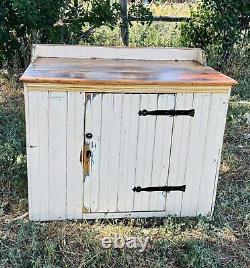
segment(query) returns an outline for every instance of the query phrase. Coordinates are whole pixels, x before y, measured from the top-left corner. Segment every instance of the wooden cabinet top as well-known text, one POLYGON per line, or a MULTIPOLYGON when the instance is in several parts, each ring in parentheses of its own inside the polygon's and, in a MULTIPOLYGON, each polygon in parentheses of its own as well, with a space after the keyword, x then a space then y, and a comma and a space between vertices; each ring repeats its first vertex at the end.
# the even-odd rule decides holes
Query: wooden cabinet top
MULTIPOLYGON (((50 46, 51 54, 47 57, 46 52, 34 55, 33 61, 29 66, 23 75, 20 80, 27 83, 45 83, 76 84, 90 86, 105 85, 114 86, 130 86, 134 87, 141 86, 161 86, 159 87, 174 86, 231 86, 238 83, 235 80, 209 67, 205 66, 197 61, 197 56, 190 56, 182 55, 181 49, 172 49, 172 51, 166 49, 160 50, 142 49, 143 54, 152 52, 152 59, 150 59, 150 55, 142 56, 141 59, 133 55, 135 50, 132 49, 131 58, 127 56, 119 58, 105 55, 109 50, 105 51, 103 47, 103 58, 99 58, 102 50, 96 52, 97 57, 94 57, 95 53, 93 47, 88 59, 88 53, 84 56, 78 58, 70 54, 70 46, 62 47, 58 48, 61 49, 61 54, 55 53, 55 57, 53 57, 53 50, 50 46), (170 56, 164 56, 164 51, 168 52, 170 56), (176 56, 172 55, 174 52, 176 56), (63 52, 64 47, 65 55, 63 52)), ((136 55, 140 53, 140 48, 137 48, 136 55)), ((127 48, 128 52, 129 55, 129 48, 127 48)))

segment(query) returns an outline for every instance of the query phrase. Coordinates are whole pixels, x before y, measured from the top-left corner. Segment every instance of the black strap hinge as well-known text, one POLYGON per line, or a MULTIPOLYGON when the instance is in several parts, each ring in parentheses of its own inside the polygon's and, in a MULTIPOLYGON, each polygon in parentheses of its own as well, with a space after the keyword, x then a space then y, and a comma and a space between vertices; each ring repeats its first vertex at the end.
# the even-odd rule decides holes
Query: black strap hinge
POLYGON ((195 111, 194 109, 186 110, 157 110, 149 111, 145 109, 144 110, 140 110, 138 114, 139 114, 139 116, 155 115, 156 116, 189 116, 194 117, 195 111))
POLYGON ((145 191, 149 192, 156 191, 163 191, 167 192, 176 191, 180 191, 185 192, 186 188, 186 185, 181 185, 183 186, 165 186, 151 187, 147 187, 143 188, 139 186, 133 188, 132 190, 135 192, 140 192, 145 191))

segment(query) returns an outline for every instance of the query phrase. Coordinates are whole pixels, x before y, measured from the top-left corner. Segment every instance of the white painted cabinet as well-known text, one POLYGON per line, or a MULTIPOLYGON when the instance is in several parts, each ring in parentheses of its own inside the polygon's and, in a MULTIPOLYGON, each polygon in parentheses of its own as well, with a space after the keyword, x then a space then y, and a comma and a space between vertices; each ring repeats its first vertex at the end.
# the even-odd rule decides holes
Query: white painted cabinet
POLYGON ((140 216, 159 216, 168 215, 187 216, 206 215, 212 212, 214 202, 220 157, 228 100, 228 94, 192 94, 188 93, 170 94, 135 94, 64 92, 28 91, 27 96, 28 140, 27 149, 28 153, 30 205, 31 220, 90 218, 136 216, 139 212, 140 216), (167 110, 194 110, 194 116, 184 115, 173 116, 163 115, 155 115, 139 116, 139 111, 146 110, 150 111, 167 110), (143 192, 134 192, 133 187, 178 186, 186 185, 185 192, 179 191, 167 192, 161 191, 143 192), (83 159, 88 162, 87 169, 82 166, 83 159), (82 154, 84 146, 88 149, 82 154))
POLYGON ((215 199, 227 109, 231 86, 235 81, 209 68, 193 62, 198 59, 202 62, 202 52, 194 49, 148 49, 149 54, 143 49, 146 59, 138 60, 141 49, 101 48, 96 49, 77 47, 74 51, 69 47, 47 47, 39 46, 33 57, 37 57, 24 74, 26 123, 29 199, 29 216, 31 220, 95 219, 102 218, 183 216, 212 215, 215 199), (100 56, 102 51, 107 51, 107 59, 71 59, 72 53, 78 53, 79 58, 96 53, 100 56), (112 55, 127 59, 131 53, 133 59, 123 60, 112 59, 112 55), (171 61, 175 56, 178 61, 171 61), (55 52, 58 59, 53 58, 55 52), (165 58, 161 60, 162 52, 165 58))

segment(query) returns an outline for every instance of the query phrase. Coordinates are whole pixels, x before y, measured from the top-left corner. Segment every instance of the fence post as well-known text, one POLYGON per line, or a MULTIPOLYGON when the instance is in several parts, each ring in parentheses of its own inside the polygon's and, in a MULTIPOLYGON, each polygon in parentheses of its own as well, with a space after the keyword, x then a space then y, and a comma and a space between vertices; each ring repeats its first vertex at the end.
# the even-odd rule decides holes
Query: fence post
POLYGON ((128 46, 129 42, 129 29, 128 12, 128 1, 126 0, 120 0, 121 10, 121 18, 122 22, 121 23, 121 35, 122 41, 125 46, 128 46))

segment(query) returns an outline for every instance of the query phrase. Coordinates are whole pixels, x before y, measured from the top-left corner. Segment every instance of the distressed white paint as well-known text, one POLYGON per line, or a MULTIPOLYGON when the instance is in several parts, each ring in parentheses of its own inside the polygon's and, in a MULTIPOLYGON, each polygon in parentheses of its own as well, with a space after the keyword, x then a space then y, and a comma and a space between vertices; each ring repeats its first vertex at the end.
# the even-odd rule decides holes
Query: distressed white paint
POLYGON ((145 60, 183 60, 196 61, 202 64, 206 63, 204 53, 201 49, 197 48, 159 48, 151 47, 147 48, 143 47, 105 47, 85 46, 75 45, 77 46, 59 45, 44 45, 38 44, 33 46, 32 53, 32 63, 39 57, 46 57, 77 58, 92 58, 115 59, 122 59, 145 60))
MULTIPOLYGON (((85 133, 93 133, 93 137, 91 141, 92 149, 91 166, 99 166, 100 160, 101 133, 102 121, 102 95, 98 94, 99 95, 94 95, 88 94, 86 100, 85 124, 85 133), (88 112, 91 114, 91 122, 86 116, 88 112), (92 106, 91 104, 94 97, 96 105, 92 106), (89 125, 92 121, 92 126, 89 125)), ((91 208, 91 212, 98 212, 98 208, 99 184, 100 186, 99 177, 99 169, 91 169, 91 173, 92 177, 91 178, 88 176, 84 178, 85 183, 84 188, 84 202, 83 206, 87 208, 91 208), (90 191, 90 201, 88 198, 88 191, 90 191)))
MULTIPOLYGON (((172 137, 171 151, 169 172, 167 176, 168 177, 167 182, 168 185, 185 185, 185 178, 186 170, 188 163, 187 157, 190 132, 190 128, 191 122, 194 118, 187 116, 178 116, 174 118, 172 137)), ((180 216, 183 192, 171 192, 167 194, 166 209, 167 214, 175 215, 180 216)), ((188 110, 193 108, 193 102, 194 94, 178 94, 176 98, 175 109, 188 110)), ((197 114, 197 108, 195 113, 195 117, 197 114)))
POLYGON ((48 119, 49 131, 49 155, 48 159, 49 163, 49 181, 48 185, 49 197, 49 217, 56 219, 66 219, 66 176, 67 172, 66 167, 67 163, 66 152, 66 135, 67 125, 66 121, 67 115, 67 92, 49 92, 49 115, 48 119))
POLYGON ((195 94, 191 93, 175 94, 112 94, 88 93, 85 101, 84 92, 57 92, 42 90, 25 90, 29 199, 30 220, 78 219, 164 216, 168 214, 182 216, 211 215, 214 204, 221 151, 229 94, 195 94), (173 117, 163 116, 138 116, 138 111, 144 109, 196 109, 194 118, 183 116, 173 117), (93 134, 93 138, 89 141, 92 151, 90 176, 84 177, 80 159, 80 152, 83 146, 84 134, 89 132, 93 134), (143 186, 181 185, 186 184, 186 192, 156 193, 134 193, 131 189, 135 186, 143 186))
POLYGON ((199 196, 199 200, 197 208, 197 213, 202 215, 211 214, 213 211, 219 173, 219 169, 221 156, 221 152, 223 140, 224 129, 229 98, 229 94, 220 95, 220 96, 216 98, 211 93, 210 100, 209 117, 207 127, 206 141, 204 146, 204 150, 203 163, 204 163, 202 176, 200 182, 199 196), (203 197, 205 194, 207 197, 205 200, 203 197), (213 144, 213 146, 210 145, 213 144))
MULTIPOLYGON (((152 167, 151 184, 152 186, 156 186, 167 185, 167 180, 169 169, 169 162, 172 139, 167 137, 172 137, 172 133, 173 123, 174 117, 162 117, 156 117, 156 125, 154 145, 154 152, 153 159, 154 159, 152 167)), ((170 110, 175 108, 175 101, 176 95, 172 94, 168 95, 162 94, 158 96, 158 109, 168 109, 170 110)), ((150 210, 158 210, 158 204, 160 201, 163 205, 162 209, 165 209, 166 204, 166 193, 161 193, 160 195, 157 193, 151 192, 149 196, 149 206, 150 210)))
POLYGON ((81 149, 83 145, 84 125, 84 92, 75 92, 77 93, 68 92, 67 107, 67 125, 66 129, 67 133, 67 148, 66 152, 67 184, 66 194, 67 200, 67 213, 66 215, 67 219, 73 219, 82 217, 82 210, 83 188, 82 166, 80 160, 80 155, 81 149))
POLYGON ((38 98, 40 94, 39 92, 35 92, 26 96, 28 100, 27 106, 26 108, 28 115, 26 118, 26 124, 28 124, 27 146, 28 167, 29 187, 29 201, 30 205, 29 210, 30 219, 35 221, 40 219, 40 201, 41 197, 40 192, 40 188, 39 165, 39 154, 38 141, 39 129, 38 114, 39 110, 37 108, 38 102, 38 98))
POLYGON ((121 117, 117 120, 121 121, 120 138, 119 166, 118 178, 119 183, 117 195, 117 211, 129 211, 133 210, 133 196, 134 192, 132 190, 134 183, 134 178, 136 166, 136 156, 135 151, 138 137, 137 133, 138 127, 138 110, 140 99, 140 95, 138 94, 134 95, 130 94, 125 94, 121 97, 123 98, 121 117))
POLYGON ((28 199, 29 213, 29 217, 32 221, 34 218, 34 214, 32 211, 32 205, 33 201, 32 194, 32 178, 33 178, 32 174, 31 170, 32 171, 31 153, 29 147, 30 149, 30 125, 29 106, 29 98, 27 86, 28 85, 24 84, 24 92, 25 112, 25 120, 26 140, 26 147, 27 161, 27 165, 28 185, 28 199))
POLYGON ((167 117, 158 119, 154 116, 139 117, 138 113, 140 109, 158 109, 156 108, 174 109, 175 94, 166 95, 148 94, 91 94, 86 104, 86 112, 85 123, 87 132, 95 122, 96 118, 101 116, 101 121, 94 130, 92 127, 92 169, 90 174, 85 179, 84 192, 86 193, 84 197, 84 207, 93 212, 139 211, 158 210, 165 210, 165 197, 161 192, 155 193, 150 193, 146 192, 136 193, 132 191, 132 187, 139 186, 146 187, 151 185, 156 186, 164 185, 166 183, 172 126, 173 118, 167 117), (99 189, 97 194, 91 196, 92 204, 88 199, 88 194, 90 187, 90 183, 94 189, 99 189), (160 154, 163 158, 158 157, 158 150, 161 150, 160 154), (155 172, 160 176, 154 179, 155 172), (92 206, 97 203, 99 204, 98 208, 92 206), (96 109, 96 107, 101 107, 101 111, 96 109), (155 135, 156 131, 160 133, 155 135), (159 169, 155 168, 159 165, 159 169))
POLYGON ((201 179, 201 172, 203 165, 203 160, 204 142, 206 134, 207 122, 209 106, 209 94, 195 94, 194 97, 193 106, 195 110, 195 115, 191 122, 191 127, 189 135, 188 150, 186 162, 187 164, 185 172, 185 178, 186 190, 183 195, 181 209, 181 216, 196 216, 196 209, 198 200, 199 190, 199 183, 201 179))
MULTIPOLYGON (((38 140, 39 162, 39 172, 40 194, 40 214, 39 219, 43 219, 47 217, 49 209, 48 198, 49 189, 48 188, 49 168, 49 164, 47 160, 49 156, 49 152, 48 147, 49 141, 48 136, 49 128, 47 119, 48 117, 48 110, 49 106, 48 97, 49 93, 47 92, 43 93, 39 92, 37 103, 37 107, 34 108, 38 110, 37 112, 38 114, 38 140)), ((35 112, 36 115, 36 111, 35 112)))
MULTIPOLYGON (((139 119, 139 131, 138 135, 137 156, 136 170, 135 179, 135 186, 147 187, 150 186, 151 178, 151 173, 153 161, 154 140, 155 134, 156 116, 141 116, 139 119)), ((134 211, 147 211, 149 208, 149 199, 150 193, 146 192, 134 193, 134 211)), ((147 95, 149 94, 142 94, 141 96, 140 111, 145 109, 150 110, 157 110, 157 100, 158 94, 147 95)), ((158 209, 159 211, 163 204, 158 204, 158 209)))
MULTIPOLYGON (((98 207, 98 211, 106 212, 108 207, 107 208, 108 197, 109 199, 109 194, 113 189, 109 187, 109 171, 112 167, 110 161, 110 153, 112 146, 112 127, 109 120, 112 115, 112 94, 106 94, 102 96, 102 113, 101 136, 101 144, 99 148, 100 152, 100 165, 98 168, 100 169, 99 174, 99 190, 98 201, 99 205, 98 207)), ((93 165, 92 169, 97 168, 97 167, 93 165)), ((87 113, 86 116, 87 118, 87 113)))
POLYGON ((120 162, 118 158, 116 157, 119 155, 121 144, 122 142, 120 133, 121 131, 121 126, 122 122, 118 119, 120 118, 122 114, 123 104, 123 99, 121 94, 117 95, 115 96, 117 97, 112 96, 112 101, 113 109, 111 122, 112 134, 112 146, 110 149, 110 162, 112 166, 109 170, 109 187, 112 191, 109 191, 108 206, 110 210, 111 211, 115 211, 117 210, 118 200, 119 179, 120 162))
POLYGON ((82 218, 83 181, 82 168, 79 158, 79 154, 83 143, 84 101, 84 94, 80 92, 69 93, 67 92, 29 91, 25 90, 26 117, 27 135, 28 178, 29 188, 29 214, 31 220, 66 219, 82 218))

